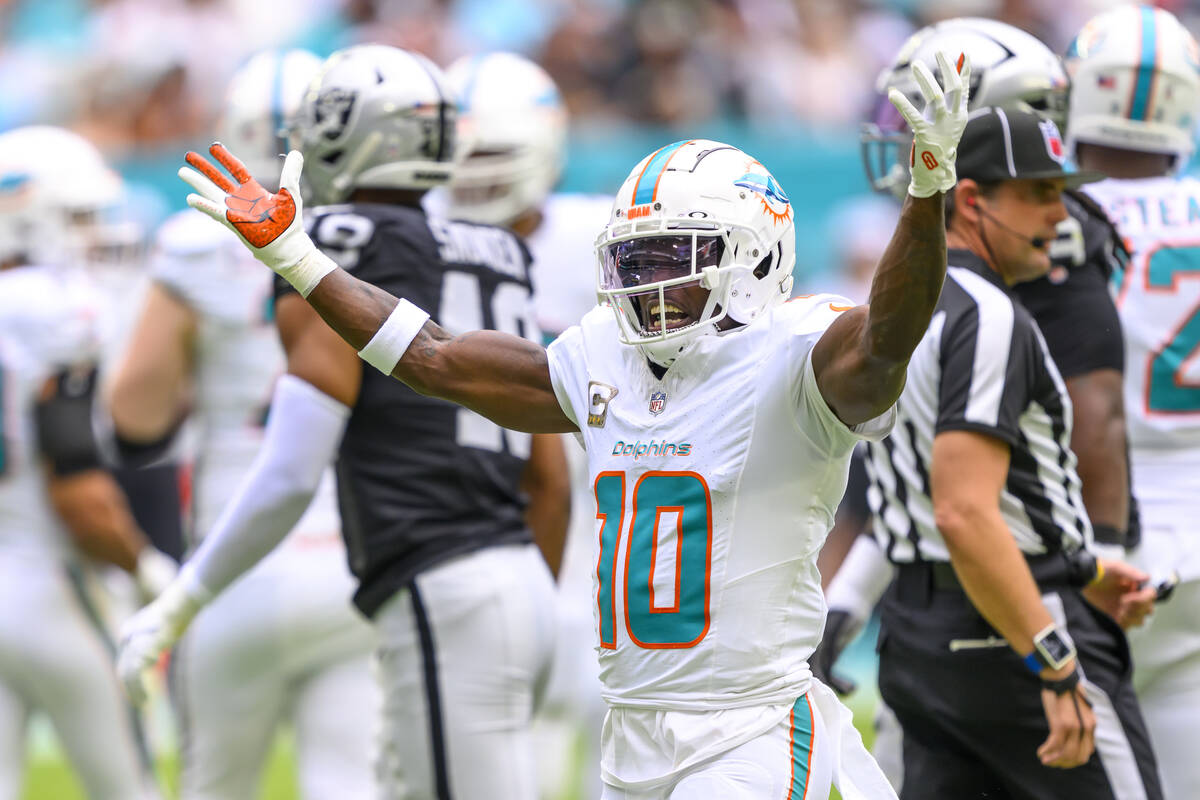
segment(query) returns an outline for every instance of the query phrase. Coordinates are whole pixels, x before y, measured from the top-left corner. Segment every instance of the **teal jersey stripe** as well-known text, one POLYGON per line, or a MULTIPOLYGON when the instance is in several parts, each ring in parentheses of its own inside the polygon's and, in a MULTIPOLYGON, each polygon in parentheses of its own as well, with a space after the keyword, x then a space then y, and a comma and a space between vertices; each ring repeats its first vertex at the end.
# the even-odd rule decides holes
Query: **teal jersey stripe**
POLYGON ((634 206, 646 204, 653 202, 655 190, 659 178, 671 157, 690 140, 685 140, 670 144, 660 149, 651 159, 639 177, 633 201, 634 206))
POLYGON ((807 693, 796 700, 791 713, 791 742, 792 780, 787 800, 806 800, 814 738, 813 713, 807 693))
POLYGON ((1143 5, 1140 9, 1141 15, 1141 58, 1137 74, 1129 115, 1130 120, 1146 120, 1156 64, 1156 38, 1154 8, 1143 5))

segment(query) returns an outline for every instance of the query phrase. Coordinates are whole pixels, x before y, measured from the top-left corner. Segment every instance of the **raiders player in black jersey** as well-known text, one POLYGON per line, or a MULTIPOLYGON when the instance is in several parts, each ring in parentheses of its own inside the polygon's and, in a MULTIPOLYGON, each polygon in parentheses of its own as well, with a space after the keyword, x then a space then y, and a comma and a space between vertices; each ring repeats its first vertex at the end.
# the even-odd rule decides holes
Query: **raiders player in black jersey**
MULTIPOLYGON (((276 292, 277 325, 288 357, 288 371, 275 391, 264 449, 238 495, 186 568, 179 585, 196 608, 255 562, 288 530, 314 490, 322 468, 335 456, 340 510, 351 570, 360 582, 353 601, 376 624, 377 671, 384 699, 376 773, 379 798, 487 798, 533 800, 537 790, 529 728, 536 692, 551 657, 555 594, 546 561, 559 563, 568 513, 567 465, 558 437, 511 432, 466 409, 426 396, 363 366, 356 353, 285 283, 276 292), (545 561, 532 542, 536 539, 549 553, 545 561)), ((332 259, 364 281, 423 304, 445 328, 459 334, 487 327, 541 341, 530 306, 529 253, 521 241, 503 228, 428 219, 419 204, 424 191, 451 178, 455 155, 456 103, 439 69, 424 57, 386 46, 363 45, 333 54, 309 90, 289 138, 310 162, 306 177, 317 204, 307 222, 311 236, 332 259)), ((124 635, 122 674, 133 685, 147 658, 178 634, 150 611, 131 622, 124 635)))

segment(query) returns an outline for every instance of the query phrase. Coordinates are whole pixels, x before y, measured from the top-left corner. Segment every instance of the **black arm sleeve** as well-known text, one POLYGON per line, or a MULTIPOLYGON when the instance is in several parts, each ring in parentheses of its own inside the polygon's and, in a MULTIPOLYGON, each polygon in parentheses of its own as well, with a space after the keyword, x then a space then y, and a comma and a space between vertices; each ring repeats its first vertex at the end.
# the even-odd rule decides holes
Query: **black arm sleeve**
POLYGON ((51 464, 55 475, 64 476, 103 467, 103 460, 92 422, 92 412, 98 372, 94 364, 62 371, 52 379, 52 389, 39 398, 35 412, 38 445, 41 453, 51 464))
POLYGON ((180 493, 180 467, 172 461, 139 468, 119 466, 112 470, 112 474, 127 498, 131 512, 138 525, 145 533, 155 547, 178 562, 182 562, 185 552, 182 504, 180 493))

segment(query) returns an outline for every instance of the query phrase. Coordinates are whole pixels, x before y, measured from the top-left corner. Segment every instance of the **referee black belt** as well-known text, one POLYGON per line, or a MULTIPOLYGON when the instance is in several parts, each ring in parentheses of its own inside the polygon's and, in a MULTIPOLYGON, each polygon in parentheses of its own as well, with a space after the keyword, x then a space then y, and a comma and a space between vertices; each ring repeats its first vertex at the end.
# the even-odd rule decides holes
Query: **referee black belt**
MULTIPOLYGON (((903 602, 922 605, 927 603, 932 592, 965 592, 950 562, 925 562, 898 564, 897 577, 897 597, 903 602)), ((1079 570, 1072 557, 1060 552, 1040 555, 1026 555, 1025 558, 1035 581, 1040 589, 1060 588, 1073 586, 1078 587, 1088 582, 1079 578, 1079 570)))

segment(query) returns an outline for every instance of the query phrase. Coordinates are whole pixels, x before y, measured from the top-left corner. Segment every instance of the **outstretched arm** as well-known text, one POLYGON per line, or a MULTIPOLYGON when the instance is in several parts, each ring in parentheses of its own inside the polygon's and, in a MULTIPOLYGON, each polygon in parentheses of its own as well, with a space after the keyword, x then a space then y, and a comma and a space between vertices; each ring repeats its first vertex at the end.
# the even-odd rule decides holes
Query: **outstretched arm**
POLYGON ((268 193, 223 146, 214 143, 209 153, 231 173, 236 183, 197 153, 187 153, 187 161, 194 169, 183 167, 178 174, 199 193, 188 196, 189 204, 235 231, 257 258, 290 282, 338 334, 373 365, 425 394, 440 397, 465 406, 508 428, 532 432, 569 432, 576 428, 559 406, 552 385, 545 349, 516 336, 485 330, 452 337, 418 308, 344 272, 316 248, 302 226, 299 181, 303 160, 298 151, 288 153, 277 194, 268 193))
MULTIPOLYGON (((490 330, 475 331, 453 336, 429 319, 420 324, 415 307, 401 303, 392 295, 339 269, 334 269, 308 294, 307 301, 336 332, 360 353, 374 340, 377 344, 389 338, 385 325, 399 327, 409 321, 417 329, 404 350, 397 343, 391 350, 399 355, 389 373, 423 394, 441 397, 471 409, 504 427, 535 433, 556 433, 577 430, 559 406, 551 383, 547 353, 544 347, 517 336, 490 330)), ((387 372, 386 365, 368 357, 371 363, 387 372)))
POLYGON ((925 65, 914 61, 913 72, 927 104, 922 114, 895 88, 888 97, 904 115, 914 135, 911 163, 912 181, 895 232, 873 279, 869 302, 842 315, 826 330, 812 352, 813 368, 823 397, 842 421, 851 426, 873 419, 891 407, 903 389, 908 361, 927 328, 939 296, 946 268, 943 192, 952 188, 956 180, 954 166, 957 144, 965 126, 969 65, 961 55, 956 70, 943 53, 937 54, 945 89, 940 88, 925 65))

